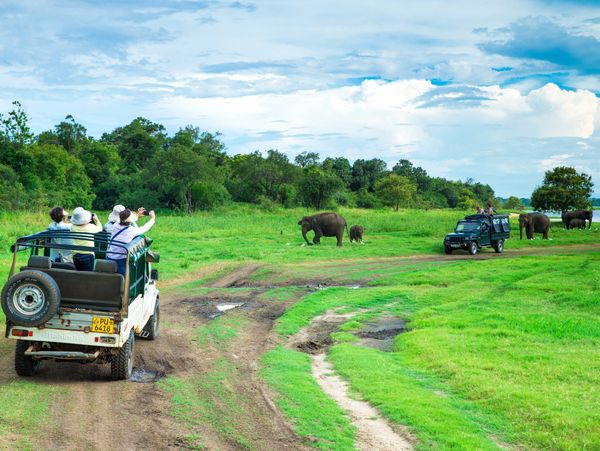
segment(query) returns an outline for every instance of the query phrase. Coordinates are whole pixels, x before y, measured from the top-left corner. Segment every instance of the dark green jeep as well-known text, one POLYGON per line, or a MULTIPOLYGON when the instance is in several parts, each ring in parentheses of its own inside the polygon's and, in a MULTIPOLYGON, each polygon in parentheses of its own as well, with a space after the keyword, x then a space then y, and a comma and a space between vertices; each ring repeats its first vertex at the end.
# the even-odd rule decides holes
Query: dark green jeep
POLYGON ((454 233, 447 234, 444 240, 445 253, 449 254, 456 249, 463 249, 468 251, 471 255, 475 255, 481 247, 493 247, 497 253, 503 252, 504 246, 504 241, 510 238, 510 224, 508 215, 488 215, 476 214, 467 216, 456 224, 454 233))

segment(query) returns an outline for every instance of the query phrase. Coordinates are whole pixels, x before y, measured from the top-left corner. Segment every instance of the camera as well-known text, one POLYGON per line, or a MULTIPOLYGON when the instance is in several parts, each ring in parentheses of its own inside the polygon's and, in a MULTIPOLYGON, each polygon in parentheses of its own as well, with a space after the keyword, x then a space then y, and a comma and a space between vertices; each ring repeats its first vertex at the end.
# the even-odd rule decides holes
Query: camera
POLYGON ((149 210, 145 209, 144 209, 142 213, 143 216, 149 216, 150 212, 149 210))

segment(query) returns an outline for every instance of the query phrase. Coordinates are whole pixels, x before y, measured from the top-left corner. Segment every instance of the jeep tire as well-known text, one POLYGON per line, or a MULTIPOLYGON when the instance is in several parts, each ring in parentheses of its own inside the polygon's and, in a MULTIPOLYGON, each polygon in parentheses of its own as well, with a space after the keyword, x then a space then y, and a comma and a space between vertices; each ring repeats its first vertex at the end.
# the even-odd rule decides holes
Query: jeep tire
POLYGON ((44 324, 57 313, 60 302, 60 290, 55 280, 44 272, 33 270, 26 270, 12 276, 3 287, 1 295, 1 304, 7 320, 16 326, 34 327, 44 324))
POLYGON ((33 359, 32 357, 25 355, 25 352, 29 347, 32 343, 31 341, 21 340, 17 340, 15 350, 15 370, 18 375, 24 377, 29 377, 34 375, 39 367, 40 362, 33 359))
POLYGON ((111 363, 111 376, 113 380, 126 380, 130 378, 133 370, 134 350, 134 346, 135 336, 132 328, 129 338, 122 347, 118 349, 118 353, 112 356, 111 363))
POLYGON ((453 249, 451 249, 453 248, 447 245, 444 245, 444 250, 445 254, 451 254, 453 249))
POLYGON ((504 249, 503 245, 503 241, 505 240, 500 239, 502 240, 495 241, 493 246, 496 253, 502 253, 504 249))
POLYGON ((473 241, 471 242, 470 242, 468 246, 468 250, 471 255, 475 255, 478 251, 478 249, 477 242, 473 241))
POLYGON ((157 298, 155 303, 155 307, 153 315, 149 318, 143 330, 148 333, 143 337, 149 340, 154 340, 158 336, 160 323, 160 314, 159 299, 157 298))

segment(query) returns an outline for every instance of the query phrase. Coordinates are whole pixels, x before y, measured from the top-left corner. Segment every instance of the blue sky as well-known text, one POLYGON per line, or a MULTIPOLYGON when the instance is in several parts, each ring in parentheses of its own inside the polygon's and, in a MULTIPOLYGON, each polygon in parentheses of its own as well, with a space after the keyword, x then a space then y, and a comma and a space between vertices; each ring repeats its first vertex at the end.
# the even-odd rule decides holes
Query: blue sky
POLYGON ((378 157, 392 164, 405 157, 434 175, 463 180, 469 177, 490 184, 500 196, 527 196, 542 181, 544 171, 558 165, 571 165, 592 175, 600 195, 600 114, 598 110, 600 87, 600 7, 597 1, 573 0, 483 2, 479 1, 292 1, 112 1, 4 1, 0 5, 0 111, 7 112, 13 99, 22 102, 37 133, 51 128, 70 113, 95 136, 142 116, 165 125, 171 133, 188 124, 210 131, 220 131, 230 154, 277 148, 292 157, 303 150, 320 152, 321 156, 344 156, 350 159, 378 157))

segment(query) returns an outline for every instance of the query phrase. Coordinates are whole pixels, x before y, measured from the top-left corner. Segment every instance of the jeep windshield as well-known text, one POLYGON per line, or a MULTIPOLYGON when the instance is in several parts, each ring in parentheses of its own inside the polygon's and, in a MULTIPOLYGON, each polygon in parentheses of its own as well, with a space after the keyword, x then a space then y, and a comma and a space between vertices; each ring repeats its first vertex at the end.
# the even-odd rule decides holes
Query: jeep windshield
POLYGON ((480 223, 472 222, 459 222, 455 228, 455 232, 460 233, 471 232, 478 231, 480 228, 480 223))

